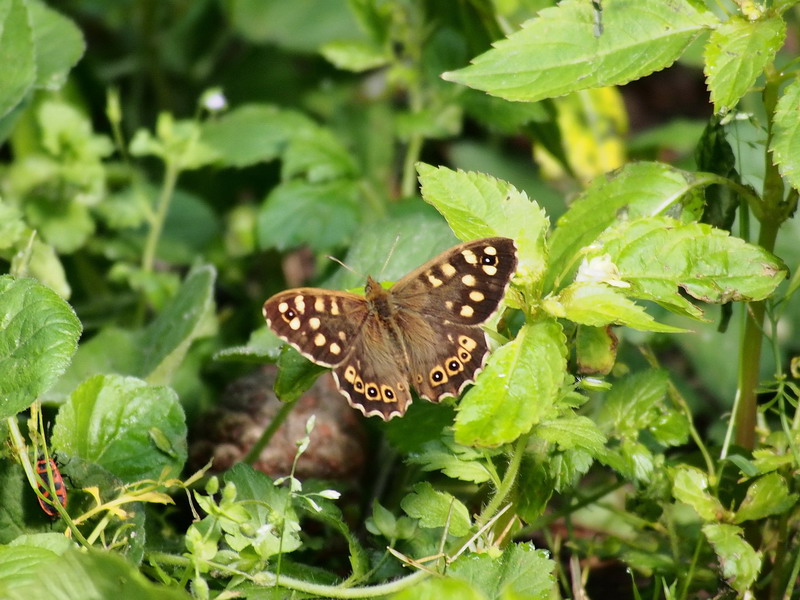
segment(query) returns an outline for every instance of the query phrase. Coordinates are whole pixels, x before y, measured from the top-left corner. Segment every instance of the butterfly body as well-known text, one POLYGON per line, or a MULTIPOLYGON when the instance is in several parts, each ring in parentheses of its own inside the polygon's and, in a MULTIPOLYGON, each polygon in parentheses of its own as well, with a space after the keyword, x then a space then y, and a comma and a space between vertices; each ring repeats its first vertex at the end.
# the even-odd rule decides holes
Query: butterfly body
POLYGON ((507 238, 486 238, 455 246, 403 277, 388 290, 371 278, 367 279, 364 296, 313 288, 299 288, 278 293, 264 303, 264 316, 275 333, 316 364, 332 368, 339 389, 352 405, 367 416, 376 415, 386 419, 403 414, 412 399, 410 391, 413 386, 419 396, 437 402, 446 396, 458 396, 482 368, 488 353, 487 338, 480 325, 495 312, 504 295, 517 264, 515 242, 507 238))

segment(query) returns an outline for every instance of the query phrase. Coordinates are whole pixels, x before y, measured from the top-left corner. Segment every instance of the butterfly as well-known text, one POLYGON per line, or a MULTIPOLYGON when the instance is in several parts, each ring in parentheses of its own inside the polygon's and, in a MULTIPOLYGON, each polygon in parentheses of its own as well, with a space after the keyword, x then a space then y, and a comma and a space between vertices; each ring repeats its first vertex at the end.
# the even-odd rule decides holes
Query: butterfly
POLYGON ((458 396, 467 384, 472 383, 483 367, 489 352, 486 334, 480 327, 497 309, 505 294, 517 265, 516 245, 510 238, 492 237, 463 243, 451 248, 404 276, 387 290, 368 276, 363 297, 352 293, 312 288, 291 289, 272 296, 263 304, 263 316, 274 333, 316 364, 331 368, 338 388, 352 406, 367 416, 378 416, 386 420, 403 415, 412 400, 411 389, 420 397, 435 402, 449 396, 458 396))

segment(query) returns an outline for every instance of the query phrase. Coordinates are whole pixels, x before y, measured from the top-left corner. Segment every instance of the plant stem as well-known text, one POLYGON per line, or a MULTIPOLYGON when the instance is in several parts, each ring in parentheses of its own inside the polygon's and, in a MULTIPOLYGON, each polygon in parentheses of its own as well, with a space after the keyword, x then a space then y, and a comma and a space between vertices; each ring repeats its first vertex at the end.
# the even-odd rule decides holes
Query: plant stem
POLYGON ((295 402, 285 402, 281 407, 268 426, 263 432, 260 437, 248 452, 242 460, 245 464, 252 465, 259 457, 262 451, 266 446, 279 428, 284 422, 295 405, 295 402))
POLYGON ((475 526, 478 530, 490 519, 494 516, 508 495, 516 481, 524 451, 528 442, 529 434, 525 434, 518 439, 515 445, 507 468, 500 485, 495 494, 476 520, 475 526))
POLYGON ((166 171, 164 181, 159 198, 156 212, 152 221, 144 249, 142 263, 142 268, 145 273, 152 272, 157 245, 160 238, 180 171, 178 161, 172 160, 166 161, 166 171))

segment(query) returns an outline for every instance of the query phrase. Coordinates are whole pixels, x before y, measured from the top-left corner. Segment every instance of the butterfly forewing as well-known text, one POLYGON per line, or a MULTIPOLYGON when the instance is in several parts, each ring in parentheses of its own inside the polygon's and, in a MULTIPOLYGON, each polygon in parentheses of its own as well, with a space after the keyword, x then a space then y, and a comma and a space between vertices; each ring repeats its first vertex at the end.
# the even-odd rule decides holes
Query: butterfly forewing
POLYGON ((342 363, 351 350, 369 313, 365 298, 353 294, 313 288, 298 288, 274 295, 266 301, 263 307, 263 313, 268 325, 280 338, 289 343, 308 359, 322 366, 334 367, 342 363))
POLYGON ((494 313, 502 300, 517 265, 516 247, 512 239, 496 237, 472 241, 454 247, 416 269, 397 282, 391 291, 396 304, 416 311, 434 321, 476 325, 484 322, 494 313))

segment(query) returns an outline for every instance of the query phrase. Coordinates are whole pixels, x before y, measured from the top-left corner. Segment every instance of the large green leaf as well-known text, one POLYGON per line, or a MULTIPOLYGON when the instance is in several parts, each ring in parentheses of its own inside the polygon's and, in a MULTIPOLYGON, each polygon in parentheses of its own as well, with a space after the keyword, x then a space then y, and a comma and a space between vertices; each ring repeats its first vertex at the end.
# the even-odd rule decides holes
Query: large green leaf
POLYGON ((627 295, 656 301, 674 311, 700 319, 703 312, 680 294, 679 288, 691 297, 709 303, 723 303, 731 301, 756 301, 768 297, 786 276, 787 269, 779 259, 759 246, 750 244, 723 231, 701 223, 684 223, 665 217, 649 217, 626 222, 610 230, 597 240, 592 253, 587 257, 607 255, 619 271, 620 278, 632 286, 626 291, 627 295))
POLYGON ((709 492, 709 483, 707 475, 697 468, 683 465, 676 468, 674 472, 672 493, 676 499, 691 506, 704 521, 711 521, 730 520, 731 512, 724 508, 719 500, 709 492))
POLYGON ((795 189, 800 190, 800 120, 798 116, 797 108, 800 104, 800 80, 796 80, 786 87, 778 103, 775 114, 772 140, 770 146, 774 162, 778 166, 781 173, 795 189))
POLYGON ((36 77, 36 52, 32 27, 27 3, 23 0, 9 0, 0 4, 0 74, 0 118, 6 115, 21 102, 33 85, 36 77))
POLYGON ((551 264, 547 277, 548 285, 558 285, 576 268, 579 251, 590 244, 604 231, 619 220, 620 213, 630 218, 668 214, 674 215, 676 211, 689 211, 688 218, 697 218, 701 215, 699 209, 692 215, 693 205, 702 206, 701 189, 712 182, 708 175, 680 170, 663 163, 649 162, 631 163, 612 173, 595 179, 571 204, 569 209, 558 221, 549 242, 551 264))
POLYGON ((0 374, 0 418, 12 416, 27 407, 50 387, 66 369, 77 347, 77 342, 81 332, 81 324, 71 307, 54 292, 33 279, 16 279, 8 275, 0 277, 0 374))
POLYGON ((567 351, 561 327, 555 320, 544 320, 524 325, 515 339, 494 352, 473 388, 465 394, 459 405, 455 426, 455 436, 458 443, 468 445, 494 446, 513 441, 520 435, 525 433, 545 415, 558 397, 565 376, 567 351))
POLYGON ((526 23, 521 30, 496 43, 494 48, 475 58, 470 66, 442 75, 445 79, 466 85, 509 100, 531 102, 584 89, 626 83, 671 65, 698 34, 716 24, 718 20, 709 12, 698 10, 697 5, 687 0, 604 0, 602 7, 603 32, 597 35, 595 29, 595 10, 593 3, 582 0, 566 0, 555 7, 542 10, 536 18, 526 23))
POLYGON ((86 381, 76 389, 58 413, 53 431, 53 442, 62 452, 95 462, 124 481, 130 482, 148 478, 158 478, 167 467, 173 477, 179 474, 187 458, 186 427, 183 409, 175 392, 167 387, 150 385, 139 379, 114 375, 98 375, 86 381))
POLYGON ((761 569, 762 557, 760 552, 756 552, 753 548, 743 537, 743 530, 737 526, 724 524, 706 524, 702 529, 718 556, 722 567, 723 574, 730 584, 739 594, 743 594, 750 589, 755 582, 761 569))
POLYGON ((423 198, 437 209, 445 218, 452 229, 460 239, 467 240, 498 235, 510 237, 517 241, 519 262, 518 272, 531 281, 538 280, 545 266, 545 247, 544 240, 549 224, 547 217, 538 205, 508 183, 481 173, 456 171, 442 167, 436 168, 420 162, 417 166, 423 198))
POLYGON ((468 511, 465 505, 449 493, 437 491, 427 482, 422 482, 415 485, 412 493, 404 497, 401 502, 402 509, 411 517, 418 519, 422 527, 429 528, 439 528, 448 527, 448 533, 455 536, 463 536, 468 532, 471 524, 468 511))
POLYGON ((36 48, 36 87, 51 89, 60 89, 65 82, 68 74, 84 54, 86 44, 82 33, 74 23, 46 5, 42 2, 36 1, 30 3, 30 12, 36 48))
POLYGON ((739 100, 755 82, 767 64, 771 62, 782 45, 786 34, 785 22, 779 16, 754 21, 740 17, 734 18, 720 26, 711 33, 705 51, 705 73, 716 113, 724 112, 735 107, 739 100))

